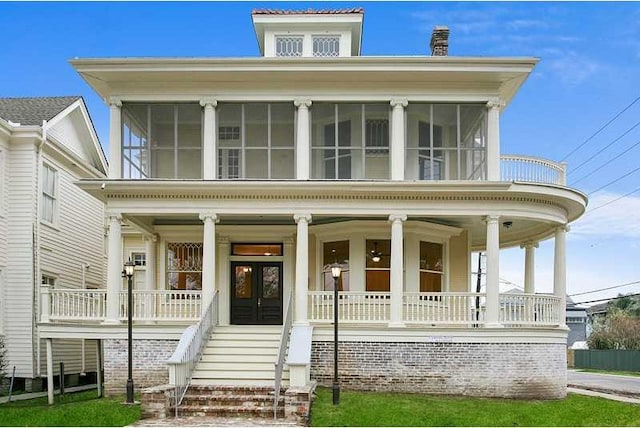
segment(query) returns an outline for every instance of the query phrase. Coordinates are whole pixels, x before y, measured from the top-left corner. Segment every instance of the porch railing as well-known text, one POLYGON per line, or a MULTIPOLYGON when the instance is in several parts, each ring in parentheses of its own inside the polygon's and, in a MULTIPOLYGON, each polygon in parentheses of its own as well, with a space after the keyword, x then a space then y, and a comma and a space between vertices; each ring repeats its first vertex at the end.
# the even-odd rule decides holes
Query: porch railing
POLYGON ((425 293, 404 293, 403 304, 403 311, 404 321, 409 323, 444 324, 462 324, 466 325, 471 324, 484 324, 484 315, 485 293, 457 292, 425 293))
POLYGON ((517 181, 552 184, 566 186, 566 164, 530 156, 512 155, 501 155, 501 180, 506 181, 517 181))
POLYGON ((556 326, 564 323, 565 312, 560 307, 561 302, 559 297, 549 295, 527 294, 506 294, 500 294, 500 322, 505 325, 521 326, 556 326))
MULTIPOLYGON (((133 320, 137 322, 143 321, 164 322, 194 322, 200 318, 201 310, 201 291, 147 290, 134 290, 133 320)), ((77 321, 100 322, 107 317, 107 293, 105 289, 94 290, 80 289, 50 289, 48 293, 50 304, 49 320, 54 321, 77 321)), ((127 292, 122 290, 119 294, 118 316, 120 320, 125 321, 127 316, 127 292)))
POLYGON ((293 294, 291 294, 287 302, 285 316, 278 349, 277 361, 275 363, 274 397, 274 419, 277 419, 277 412, 280 396, 280 392, 286 352, 289 344, 291 327, 292 327, 292 304, 293 294))
MULTIPOLYGON (((389 322, 389 310, 390 292, 339 292, 339 320, 347 322, 361 322, 365 323, 378 322, 389 322)), ((332 291, 311 291, 308 293, 309 301, 308 316, 310 322, 331 322, 333 319, 334 296, 332 291)))
POLYGON ((190 326, 184 331, 175 351, 167 362, 169 366, 169 383, 175 387, 173 402, 176 418, 178 415, 178 409, 184 397, 192 378, 193 373, 202 353, 202 351, 208 342, 212 329, 218 322, 218 293, 216 291, 211 301, 197 324, 190 326))

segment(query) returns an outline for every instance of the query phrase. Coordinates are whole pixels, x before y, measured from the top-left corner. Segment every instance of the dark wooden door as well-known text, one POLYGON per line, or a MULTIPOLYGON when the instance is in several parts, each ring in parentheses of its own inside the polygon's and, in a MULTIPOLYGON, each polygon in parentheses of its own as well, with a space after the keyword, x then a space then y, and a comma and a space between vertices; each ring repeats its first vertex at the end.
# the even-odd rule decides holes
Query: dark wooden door
POLYGON ((283 304, 282 283, 282 263, 278 262, 231 262, 231 324, 282 324, 282 308, 283 304))

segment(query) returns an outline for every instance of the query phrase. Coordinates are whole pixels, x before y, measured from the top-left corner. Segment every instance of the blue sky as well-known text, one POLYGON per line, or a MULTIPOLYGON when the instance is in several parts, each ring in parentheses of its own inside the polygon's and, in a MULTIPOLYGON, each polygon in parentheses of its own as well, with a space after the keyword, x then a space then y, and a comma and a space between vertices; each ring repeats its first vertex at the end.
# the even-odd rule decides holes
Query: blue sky
MULTIPOLYGON (((451 28, 450 55, 475 56, 536 56, 542 60, 501 117, 502 153, 533 155, 559 161, 640 95, 640 3, 512 2, 485 3, 431 2, 285 2, 94 3, 4 3, 0 3, 3 62, 1 67, 0 96, 83 95, 105 148, 108 134, 108 109, 67 62, 74 57, 166 56, 255 56, 259 54, 250 18, 252 8, 287 9, 365 7, 363 55, 428 55, 430 32, 434 25, 447 25, 451 28)), ((568 243, 568 290, 574 293, 640 280, 640 191, 586 215, 572 226, 568 243)), ((567 160, 570 169, 569 182, 587 194, 639 166, 640 154, 640 126, 633 128, 640 119, 640 100, 567 160), (576 181, 628 148, 629 152, 585 179, 576 181), (579 165, 632 127, 628 133, 587 164, 579 165)), ((590 196, 592 209, 640 187, 640 171, 590 196)), ((536 258, 537 289, 551 291, 553 240, 542 243, 536 258)), ((523 249, 503 250, 501 277, 516 284, 522 285, 523 249)), ((576 301, 612 296, 619 292, 640 292, 640 284, 605 292, 577 297, 576 301)))

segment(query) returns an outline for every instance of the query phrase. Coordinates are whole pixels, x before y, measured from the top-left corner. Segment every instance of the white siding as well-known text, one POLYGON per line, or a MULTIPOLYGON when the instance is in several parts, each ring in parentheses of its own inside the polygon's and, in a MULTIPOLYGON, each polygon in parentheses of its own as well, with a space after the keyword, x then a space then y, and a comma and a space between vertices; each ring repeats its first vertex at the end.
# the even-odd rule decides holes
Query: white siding
POLYGON ((4 333, 5 298, 4 291, 5 287, 4 274, 7 264, 7 234, 8 226, 6 211, 7 203, 6 199, 7 193, 7 188, 6 184, 8 179, 7 167, 8 165, 8 151, 9 145, 8 138, 0 133, 0 336, 4 333))
MULTIPOLYGON (((82 353, 81 349, 82 343, 82 339, 53 339, 53 371, 55 376, 60 373, 60 362, 64 362, 64 368, 65 374, 73 374, 82 372, 82 353)), ((96 340, 84 340, 85 352, 85 372, 96 372, 96 340)), ((40 367, 42 376, 46 376, 46 344, 44 339, 41 339, 41 344, 40 367)))
POLYGON ((48 129, 47 133, 63 144, 75 154, 82 159, 86 161, 93 166, 99 169, 100 167, 95 160, 95 156, 90 155, 91 137, 84 123, 84 119, 80 110, 77 108, 48 129))
POLYGON ((6 256, 6 271, 4 275, 5 291, 5 335, 10 367, 15 365, 17 377, 32 377, 34 365, 33 345, 33 321, 34 317, 33 304, 33 229, 36 205, 36 164, 37 160, 34 145, 23 141, 13 141, 6 159, 8 178, 6 198, 7 206, 7 222, 11 225, 6 232, 8 250, 6 256))

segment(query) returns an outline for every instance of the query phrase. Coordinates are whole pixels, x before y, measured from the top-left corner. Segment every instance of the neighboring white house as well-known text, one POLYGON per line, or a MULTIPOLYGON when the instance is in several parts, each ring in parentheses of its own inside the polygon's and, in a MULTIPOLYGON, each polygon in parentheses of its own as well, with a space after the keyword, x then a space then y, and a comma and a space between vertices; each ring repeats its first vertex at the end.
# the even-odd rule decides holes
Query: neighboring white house
MULTIPOLYGON (((44 97, 39 98, 0 98, 0 335, 4 336, 8 353, 9 373, 16 367, 16 377, 25 381, 26 390, 39 390, 42 386, 40 379, 44 374, 45 350, 36 327, 39 313, 39 294, 42 287, 54 287, 58 289, 97 288, 104 283, 105 252, 104 247, 104 205, 73 184, 80 179, 100 179, 105 177, 107 169, 106 161, 82 97, 44 97)), ((74 375, 95 372, 96 343, 74 338, 54 340, 55 375, 59 374, 59 362, 64 362, 66 374, 74 375)))
POLYGON ((107 391, 123 391, 126 378, 126 302, 121 271, 129 256, 140 266, 135 275, 134 378, 137 387, 165 383, 274 385, 280 334, 290 339, 284 383, 298 387, 332 383, 333 263, 342 267, 339 288, 341 384, 346 387, 485 396, 558 398, 566 395, 565 257, 567 225, 585 212, 586 196, 565 185, 565 165, 529 156, 502 155, 500 147, 499 117, 539 60, 528 57, 447 57, 448 28, 436 27, 431 41, 433 56, 360 56, 363 10, 316 11, 255 11, 252 16, 262 56, 253 58, 116 58, 71 60, 73 67, 110 107, 109 178, 80 180, 79 186, 106 206, 109 230, 106 290, 73 293, 49 292, 39 331, 48 338, 67 336, 103 339, 107 391), (166 365, 187 325, 197 322, 213 311, 213 333, 194 372, 181 379, 178 370, 169 377, 166 365), (524 247, 525 290, 515 298, 523 311, 504 310, 514 297, 499 291, 500 248, 524 247), (554 294, 536 294, 533 255, 538 241, 555 238, 554 294), (476 293, 471 280, 471 252, 487 252, 486 292, 476 293), (66 314, 65 304, 87 301, 66 314))

